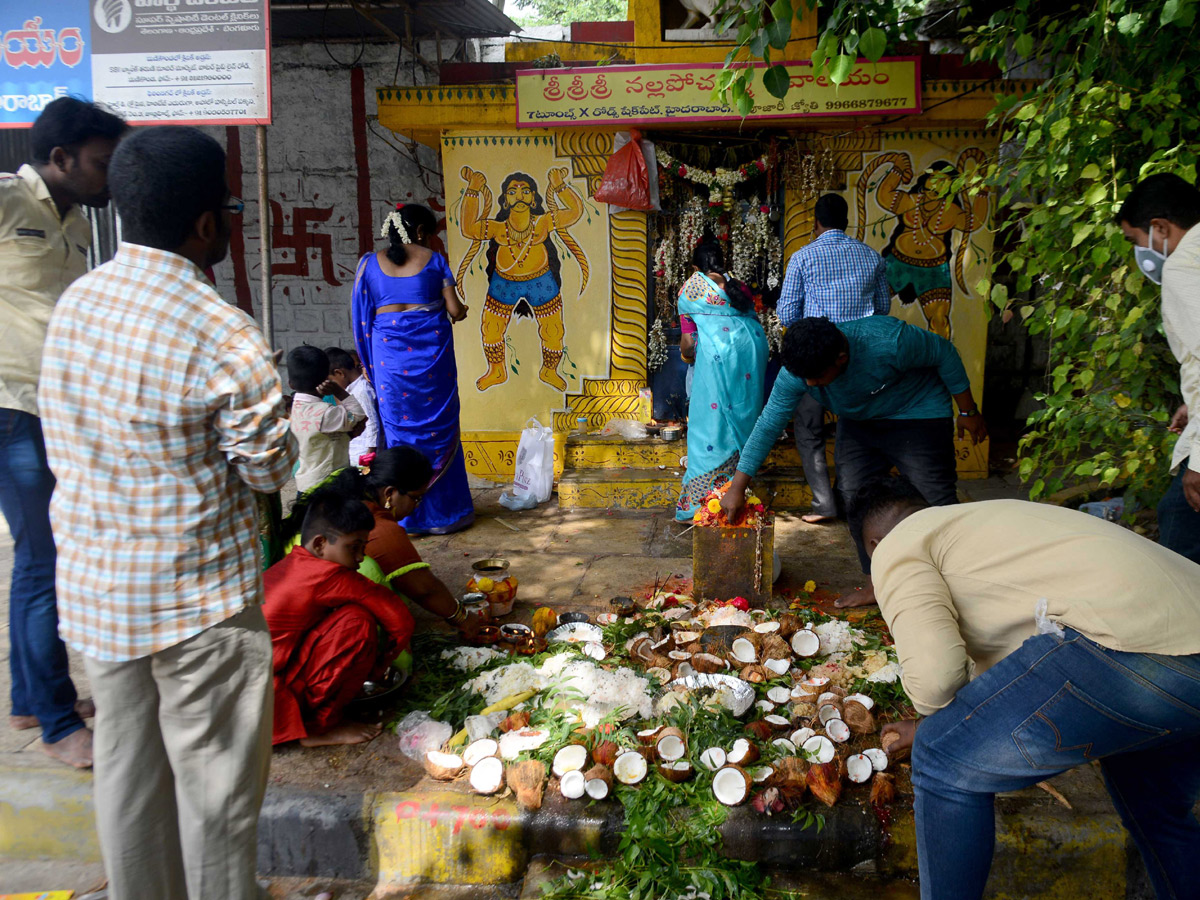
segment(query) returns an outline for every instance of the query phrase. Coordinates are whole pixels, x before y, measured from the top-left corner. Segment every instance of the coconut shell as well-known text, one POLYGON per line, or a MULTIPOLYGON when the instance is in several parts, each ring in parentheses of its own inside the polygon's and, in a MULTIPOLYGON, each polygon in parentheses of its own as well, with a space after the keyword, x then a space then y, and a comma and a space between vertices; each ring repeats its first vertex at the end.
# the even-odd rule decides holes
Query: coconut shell
POLYGON ((733 640, 741 635, 746 630, 740 626, 729 625, 707 627, 701 634, 700 642, 704 651, 723 656, 727 655, 733 640))
POLYGON ((864 735, 874 734, 877 728, 876 722, 873 714, 860 703, 853 701, 849 701, 843 704, 843 718, 853 734, 864 735))
POLYGON ((662 730, 662 725, 654 728, 642 730, 637 732, 636 737, 641 744, 652 747, 656 742, 658 737, 662 730))
POLYGON ((807 721, 812 719, 818 715, 818 709, 814 702, 799 701, 792 704, 792 715, 794 720, 803 720, 807 721))
POLYGON ((520 711, 512 713, 503 720, 499 726, 500 731, 506 733, 512 731, 518 731, 527 727, 530 721, 530 711, 520 711))
POLYGON ((690 659, 675 661, 671 669, 673 680, 687 677, 696 674, 696 670, 690 659))
POLYGON ((674 763, 664 764, 659 764, 658 769, 659 773, 666 779, 675 783, 680 783, 690 778, 694 773, 692 766, 684 760, 679 760, 674 763))
POLYGON ((748 723, 745 730, 760 740, 768 740, 775 732, 775 728, 769 723, 761 719, 748 723))
POLYGON ((449 781, 454 779, 465 770, 465 765, 461 757, 455 754, 430 751, 424 756, 423 765, 428 775, 438 781, 449 781))
POLYGON ((791 792, 803 793, 806 787, 806 779, 809 766, 807 761, 798 757, 785 757, 777 760, 773 763, 774 773, 772 784, 791 792))
POLYGON ((829 807, 833 807, 841 796, 843 785, 838 762, 831 762, 822 764, 813 764, 808 770, 806 776, 807 787, 814 797, 829 807))
POLYGON ((870 801, 875 806, 885 806, 894 803, 896 799, 896 792, 894 776, 884 772, 877 772, 872 779, 870 801))
POLYGON ((900 735, 894 732, 884 733, 881 740, 881 747, 888 756, 890 761, 899 761, 907 758, 910 754, 910 748, 898 749, 893 749, 894 745, 901 740, 900 735))
POLYGON ((779 634, 785 639, 789 639, 797 631, 803 629, 804 623, 800 617, 791 613, 786 613, 779 618, 779 634))
POLYGON ((686 651, 692 653, 694 656, 705 652, 703 647, 698 641, 688 644, 682 648, 686 651))
POLYGON ((725 667, 725 663, 723 659, 715 655, 701 652, 694 655, 691 659, 691 663, 697 672, 705 674, 710 674, 723 671, 725 667))
POLYGON ((620 749, 616 743, 608 740, 604 740, 596 744, 592 751, 592 757, 595 762, 600 765, 611 767, 619 754, 620 749))
POLYGON ((518 803, 526 810, 538 810, 541 806, 547 783, 547 774, 545 764, 535 759, 528 759, 507 767, 506 774, 507 782, 514 792, 518 803))
POLYGON ((632 658, 649 665, 656 655, 653 648, 653 643, 649 637, 643 637, 634 642, 630 650, 630 654, 632 658))
POLYGON ((714 775, 714 788, 719 782, 726 782, 732 779, 741 781, 744 785, 743 793, 740 798, 735 801, 729 802, 717 795, 714 789, 714 795, 718 801, 726 805, 734 806, 739 805, 749 798, 752 787, 752 780, 749 774, 738 765, 726 765, 714 775))
POLYGON ((762 683, 768 680, 769 674, 764 667, 756 663, 744 666, 740 671, 739 676, 742 680, 751 683, 762 683))
POLYGON ((760 659, 790 659, 792 655, 791 647, 787 641, 774 632, 763 636, 760 652, 760 659))
MULTIPOLYGON (((683 750, 683 754, 675 759, 685 758, 687 751, 687 744, 685 736, 678 728, 672 727, 665 727, 658 732, 654 743, 654 747, 659 758, 661 759, 662 755, 659 749, 665 739, 671 737, 677 737, 682 744, 683 750)), ((666 761, 676 761, 674 759, 666 761)))
MULTIPOLYGON (((751 765, 759 759, 760 755, 760 751, 756 743, 746 739, 746 751, 742 757, 735 761, 729 758, 728 763, 742 767, 746 767, 751 765)), ((745 739, 738 739, 734 744, 729 753, 731 758, 739 747, 740 741, 745 739)))
POLYGON ((611 770, 608 766, 602 765, 595 765, 584 774, 585 782, 588 787, 588 794, 596 799, 602 799, 610 794, 613 781, 613 775, 611 770), (604 783, 607 788, 600 797, 595 797, 593 783, 598 781, 604 783))
POLYGON ((675 662, 665 655, 654 654, 646 664, 647 668, 659 668, 669 670, 673 669, 675 662))

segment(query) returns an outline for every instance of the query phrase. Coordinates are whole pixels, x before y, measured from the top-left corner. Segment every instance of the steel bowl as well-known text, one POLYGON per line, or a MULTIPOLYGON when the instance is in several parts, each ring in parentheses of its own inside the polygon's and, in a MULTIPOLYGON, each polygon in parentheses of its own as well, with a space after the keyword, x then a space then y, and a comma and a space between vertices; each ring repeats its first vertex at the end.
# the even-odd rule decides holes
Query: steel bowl
POLYGON ((493 578, 502 578, 509 568, 510 564, 508 560, 500 558, 488 558, 476 561, 472 564, 472 568, 477 574, 493 578))
POLYGON ((559 615, 558 620, 558 625, 564 625, 574 623, 586 623, 591 619, 586 613, 578 612, 569 612, 559 615))

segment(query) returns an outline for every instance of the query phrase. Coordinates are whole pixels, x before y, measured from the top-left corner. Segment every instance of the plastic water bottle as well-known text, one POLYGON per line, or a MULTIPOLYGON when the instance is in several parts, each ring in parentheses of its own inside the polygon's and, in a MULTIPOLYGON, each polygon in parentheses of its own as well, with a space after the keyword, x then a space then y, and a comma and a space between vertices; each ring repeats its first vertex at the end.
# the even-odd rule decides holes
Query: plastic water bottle
POLYGON ((576 426, 573 434, 581 436, 586 435, 588 431, 588 421, 586 416, 579 416, 576 420, 576 426))

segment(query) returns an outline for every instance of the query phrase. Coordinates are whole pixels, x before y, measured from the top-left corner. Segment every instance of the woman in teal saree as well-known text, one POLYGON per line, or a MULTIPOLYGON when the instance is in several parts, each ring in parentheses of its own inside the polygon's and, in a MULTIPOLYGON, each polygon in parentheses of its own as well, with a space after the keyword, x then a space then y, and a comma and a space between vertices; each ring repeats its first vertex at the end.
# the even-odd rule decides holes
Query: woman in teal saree
POLYGON ((733 477, 741 451, 764 405, 764 380, 769 354, 765 333, 755 314, 753 299, 746 285, 725 275, 721 247, 714 243, 702 243, 694 250, 692 261, 695 272, 679 292, 678 307, 683 333, 681 348, 685 361, 695 358, 687 438, 687 467, 676 511, 677 521, 691 521, 707 494, 733 477))

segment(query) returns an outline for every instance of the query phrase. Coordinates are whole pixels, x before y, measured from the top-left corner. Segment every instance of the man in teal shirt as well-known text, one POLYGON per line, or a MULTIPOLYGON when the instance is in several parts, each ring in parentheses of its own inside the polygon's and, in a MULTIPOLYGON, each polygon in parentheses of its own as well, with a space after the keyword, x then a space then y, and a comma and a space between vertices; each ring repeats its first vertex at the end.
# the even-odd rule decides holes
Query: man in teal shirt
MULTIPOLYGON (((891 317, 875 316, 836 324, 823 317, 802 319, 786 332, 782 349, 783 366, 767 403, 740 455, 736 473, 722 503, 731 522, 740 519, 747 487, 787 425, 800 397, 808 391, 838 416, 835 450, 837 488, 846 507, 862 485, 887 475, 894 465, 917 489, 932 507, 957 503, 952 397, 959 410, 958 435, 970 434, 975 444, 987 437, 986 426, 973 397, 962 361, 953 344, 938 335, 891 317)), ((837 603, 841 606, 860 606, 875 602, 873 586, 868 587, 837 603)), ((869 559, 858 535, 855 541, 863 571, 869 573, 869 559)))

